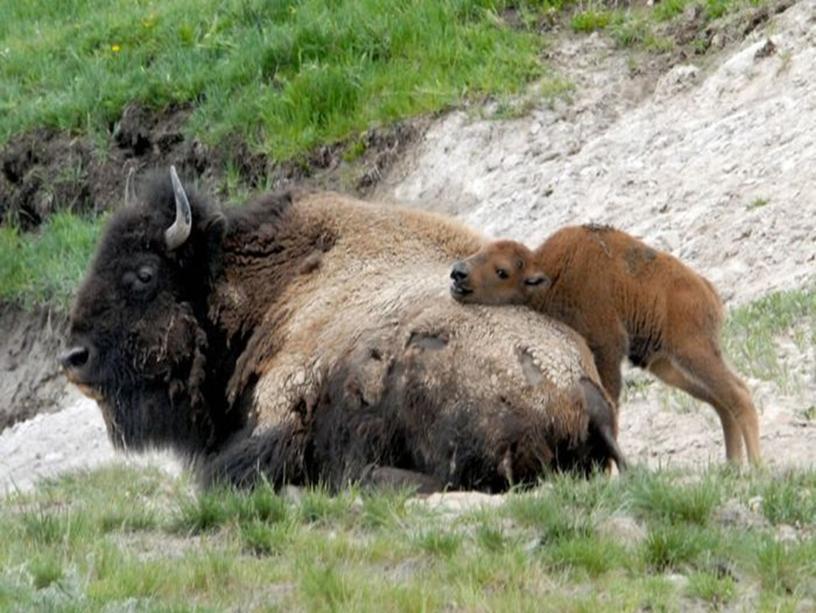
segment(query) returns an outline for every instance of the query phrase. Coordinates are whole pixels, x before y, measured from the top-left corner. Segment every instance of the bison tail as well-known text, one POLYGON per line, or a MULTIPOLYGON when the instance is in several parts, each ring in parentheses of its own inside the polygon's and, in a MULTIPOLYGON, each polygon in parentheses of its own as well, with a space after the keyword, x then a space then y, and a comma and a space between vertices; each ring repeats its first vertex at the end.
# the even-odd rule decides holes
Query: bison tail
POLYGON ((628 468, 628 463, 620 448, 618 443, 610 429, 606 427, 602 427, 597 430, 596 434, 603 442, 606 448, 606 452, 611 459, 615 461, 619 472, 624 473, 628 468))
POLYGON ((608 398, 596 384, 589 379, 583 378, 581 384, 589 417, 589 438, 591 442, 593 459, 607 465, 609 459, 614 460, 620 472, 624 472, 628 468, 628 464, 615 437, 617 413, 608 398))

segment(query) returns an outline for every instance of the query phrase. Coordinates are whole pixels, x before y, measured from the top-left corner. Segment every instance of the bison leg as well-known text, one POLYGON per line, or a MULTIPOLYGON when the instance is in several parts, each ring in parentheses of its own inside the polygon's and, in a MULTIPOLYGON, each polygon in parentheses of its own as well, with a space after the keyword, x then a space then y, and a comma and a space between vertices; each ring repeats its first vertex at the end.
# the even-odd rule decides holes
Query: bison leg
POLYGON ((293 421, 249 437, 238 440, 216 455, 199 458, 195 464, 200 484, 205 487, 219 484, 243 488, 252 488, 260 482, 265 481, 278 488, 287 483, 303 484, 307 478, 304 462, 307 446, 307 442, 302 428, 298 427, 293 421))
POLYGON ((364 472, 361 482, 364 486, 370 486, 377 489, 411 489, 417 494, 428 494, 443 491, 445 487, 444 483, 432 476, 414 471, 387 466, 369 466, 364 472))

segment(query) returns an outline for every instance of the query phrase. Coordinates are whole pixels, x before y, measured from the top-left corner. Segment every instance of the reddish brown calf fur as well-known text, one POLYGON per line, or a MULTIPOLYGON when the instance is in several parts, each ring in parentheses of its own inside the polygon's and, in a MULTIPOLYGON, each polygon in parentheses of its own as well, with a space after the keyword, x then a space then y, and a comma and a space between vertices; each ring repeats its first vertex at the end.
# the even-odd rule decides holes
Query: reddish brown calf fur
POLYGON ((658 251, 622 231, 605 226, 589 225, 561 228, 534 252, 516 241, 495 241, 453 267, 451 293, 460 302, 491 304, 524 304, 570 325, 586 339, 592 351, 604 386, 617 404, 621 389, 620 362, 627 356, 633 364, 650 371, 664 381, 713 406, 720 418, 724 433, 727 460, 738 464, 743 460, 743 440, 751 463, 760 463, 758 416, 746 385, 723 361, 720 338, 723 316, 723 306, 712 284, 669 254, 658 251))

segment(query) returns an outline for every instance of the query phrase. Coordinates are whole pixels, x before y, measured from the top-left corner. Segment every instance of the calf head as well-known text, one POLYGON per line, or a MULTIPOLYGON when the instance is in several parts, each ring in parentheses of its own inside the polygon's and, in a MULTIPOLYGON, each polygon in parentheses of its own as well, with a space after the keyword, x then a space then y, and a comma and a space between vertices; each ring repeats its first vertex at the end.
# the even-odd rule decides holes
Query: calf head
POLYGON ((533 252, 522 244, 514 241, 502 240, 490 243, 473 255, 453 265, 450 276, 452 280, 450 288, 451 295, 457 300, 464 303, 493 304, 524 304, 534 292, 546 289, 550 284, 550 279, 535 266, 535 258, 533 252))

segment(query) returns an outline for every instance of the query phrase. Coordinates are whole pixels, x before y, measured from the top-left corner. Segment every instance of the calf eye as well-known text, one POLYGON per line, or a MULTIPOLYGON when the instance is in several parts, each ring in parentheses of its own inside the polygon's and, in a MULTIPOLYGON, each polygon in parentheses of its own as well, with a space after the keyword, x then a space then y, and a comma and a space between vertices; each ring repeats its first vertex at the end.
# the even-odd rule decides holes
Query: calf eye
POLYGON ((499 268, 495 270, 497 275, 500 279, 506 279, 509 277, 509 273, 504 269, 499 268))

